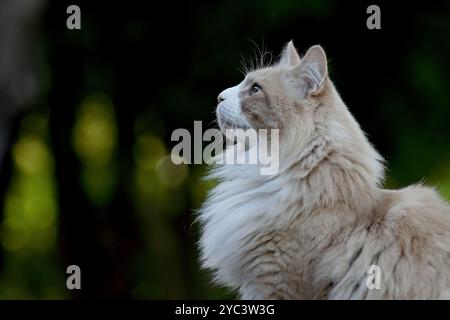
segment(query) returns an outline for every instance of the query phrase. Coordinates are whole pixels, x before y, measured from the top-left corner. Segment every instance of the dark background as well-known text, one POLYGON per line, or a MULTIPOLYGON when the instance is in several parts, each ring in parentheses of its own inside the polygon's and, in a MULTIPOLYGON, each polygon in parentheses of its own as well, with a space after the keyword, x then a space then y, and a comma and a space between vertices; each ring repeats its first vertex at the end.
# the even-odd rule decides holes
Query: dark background
POLYGON ((199 180, 207 170, 206 165, 174 166, 167 156, 174 144, 169 137, 175 128, 185 128, 193 132, 193 120, 202 120, 204 129, 212 127, 217 93, 243 80, 239 70, 242 58, 254 58, 260 48, 273 52, 274 59, 291 38, 302 54, 313 44, 322 44, 328 56, 330 75, 342 97, 371 140, 388 162, 386 187, 396 188, 420 181, 436 185, 441 194, 450 199, 450 97, 449 84, 450 14, 448 2, 406 3, 395 6, 387 2, 310 0, 188 1, 178 3, 169 1, 56 1, 4 0, 17 8, 18 18, 4 10, 0 17, 3 28, 0 34, 0 136, 6 148, 0 150, 0 298, 46 299, 51 298, 232 298, 233 294, 211 285, 209 274, 200 270, 195 242, 198 238, 198 226, 192 221, 210 185, 199 180), (72 264, 80 265, 82 275, 82 290, 69 291, 66 287, 66 267, 72 264), (72 3, 81 7, 82 30, 68 30, 66 9, 72 3), (372 3, 381 7, 381 30, 368 30, 366 9, 372 3))

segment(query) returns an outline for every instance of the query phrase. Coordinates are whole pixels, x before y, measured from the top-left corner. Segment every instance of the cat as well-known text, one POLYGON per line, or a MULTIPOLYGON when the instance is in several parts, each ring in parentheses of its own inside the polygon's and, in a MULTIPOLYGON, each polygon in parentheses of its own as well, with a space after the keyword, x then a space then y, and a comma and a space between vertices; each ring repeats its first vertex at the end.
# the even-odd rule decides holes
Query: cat
POLYGON ((220 128, 280 129, 279 152, 280 165, 278 173, 262 176, 255 165, 216 165, 208 177, 217 181, 200 211, 201 234, 199 242, 202 266, 213 271, 215 282, 237 291, 241 299, 444 299, 450 297, 450 207, 433 188, 417 184, 400 190, 381 189, 384 173, 384 161, 368 140, 340 97, 328 75, 326 54, 320 45, 312 46, 301 59, 291 40, 285 47, 277 63, 248 72, 241 83, 222 92, 218 98, 217 115, 220 128), (368 268, 373 265, 379 266, 379 288, 368 286, 368 268))

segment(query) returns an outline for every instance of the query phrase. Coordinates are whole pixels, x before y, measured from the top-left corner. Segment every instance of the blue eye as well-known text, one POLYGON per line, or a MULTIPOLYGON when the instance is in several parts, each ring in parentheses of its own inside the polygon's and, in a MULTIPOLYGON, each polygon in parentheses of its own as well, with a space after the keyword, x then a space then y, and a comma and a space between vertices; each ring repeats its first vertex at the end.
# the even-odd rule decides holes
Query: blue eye
POLYGON ((250 95, 253 95, 260 91, 262 89, 260 85, 258 83, 254 83, 251 88, 250 93, 250 95))

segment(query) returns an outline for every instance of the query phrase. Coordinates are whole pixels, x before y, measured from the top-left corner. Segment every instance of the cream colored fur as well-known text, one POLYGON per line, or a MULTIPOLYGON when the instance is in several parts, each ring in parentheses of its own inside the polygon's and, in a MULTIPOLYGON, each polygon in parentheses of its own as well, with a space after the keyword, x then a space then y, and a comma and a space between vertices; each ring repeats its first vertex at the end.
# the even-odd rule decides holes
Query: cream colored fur
POLYGON ((449 298, 450 286, 450 208, 432 188, 416 185, 400 190, 385 190, 380 187, 383 177, 382 159, 370 144, 338 94, 327 74, 325 54, 319 46, 312 47, 301 61, 291 41, 277 65, 250 72, 240 86, 241 115, 253 127, 276 127, 281 129, 280 148, 280 169, 277 175, 262 176, 256 165, 224 165, 215 167, 209 177, 220 181, 212 191, 198 216, 203 226, 200 244, 203 266, 213 271, 216 282, 238 291, 242 299, 428 299, 449 298), (374 264, 381 268, 381 288, 371 290, 366 286, 367 268, 374 264), (263 91, 260 97, 246 96, 246 84, 256 79, 263 82, 263 91), (265 100, 267 110, 262 104, 256 110, 247 110, 265 100))

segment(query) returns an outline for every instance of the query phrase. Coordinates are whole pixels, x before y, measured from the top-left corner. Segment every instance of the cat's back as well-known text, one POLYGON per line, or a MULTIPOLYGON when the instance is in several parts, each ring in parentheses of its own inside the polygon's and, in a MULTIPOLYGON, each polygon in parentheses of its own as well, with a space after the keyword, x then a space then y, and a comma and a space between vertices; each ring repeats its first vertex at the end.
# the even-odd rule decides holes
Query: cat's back
POLYGON ((450 285, 450 207, 434 189, 420 185, 414 185, 400 190, 381 190, 381 197, 375 213, 373 222, 369 229, 370 237, 374 242, 379 244, 380 252, 375 254, 378 259, 373 263, 378 264, 384 274, 384 289, 368 291, 368 298, 411 298, 419 299, 448 297, 450 285))
POLYGON ((377 210, 380 216, 383 217, 384 226, 390 226, 401 235, 407 237, 432 235, 430 238, 441 236, 450 240, 450 206, 438 193, 434 188, 428 187, 421 185, 413 185, 406 188, 398 190, 381 190, 381 195, 377 210))

